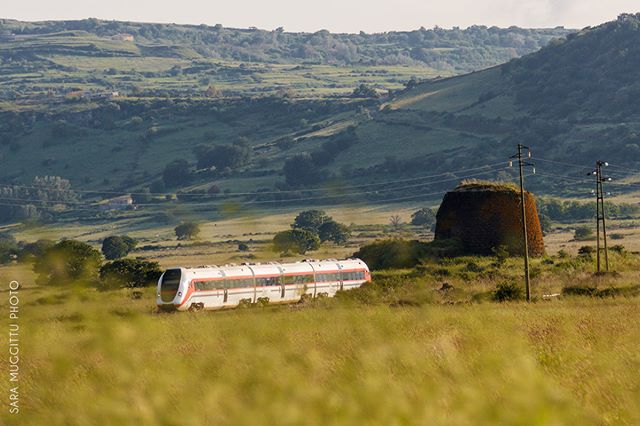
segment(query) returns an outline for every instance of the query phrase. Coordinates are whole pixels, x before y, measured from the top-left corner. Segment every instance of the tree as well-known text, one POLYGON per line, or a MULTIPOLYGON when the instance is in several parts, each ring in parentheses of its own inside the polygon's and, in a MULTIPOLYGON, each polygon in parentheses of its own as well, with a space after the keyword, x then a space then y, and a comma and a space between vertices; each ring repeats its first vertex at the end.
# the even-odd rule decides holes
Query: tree
POLYGON ((436 221, 436 215, 433 210, 434 209, 428 208, 423 208, 411 214, 411 224, 419 226, 431 227, 436 221))
POLYGON ((227 168, 233 170, 248 164, 251 159, 252 150, 247 140, 243 139, 231 145, 210 145, 200 144, 194 148, 194 153, 197 159, 197 169, 204 169, 214 166, 218 171, 227 168))
POLYGON ((34 266, 34 271, 39 275, 36 283, 47 285, 67 285, 75 283, 89 283, 97 281, 102 260, 100 252, 88 244, 74 240, 62 240, 47 250, 42 257, 36 259, 34 266))
POLYGON ((295 187, 298 186, 312 185, 320 182, 324 179, 325 175, 321 169, 317 165, 312 157, 309 153, 301 153, 303 154, 298 154, 286 160, 283 167, 283 171, 285 178, 287 184, 295 187))
POLYGON ((345 225, 337 222, 333 220, 329 220, 320 225, 318 234, 321 242, 330 241, 336 244, 345 244, 349 239, 351 235, 349 228, 345 225))
POLYGON ((320 245, 320 240, 317 234, 304 229, 293 229, 291 230, 283 231, 276 234, 273 241, 274 250, 281 253, 291 253, 304 254, 308 251, 317 250, 320 245))
POLYGON ((46 251, 56 244, 54 241, 46 239, 40 239, 32 243, 24 244, 18 256, 21 261, 36 259, 42 257, 46 252, 46 251))
POLYGON ((191 222, 187 222, 176 226, 174 230, 178 240, 189 240, 197 238, 200 232, 200 227, 197 223, 191 222))
POLYGON ((306 230, 310 231, 314 233, 319 233, 321 225, 329 221, 332 221, 332 218, 325 213, 324 211, 320 210, 306 210, 298 214, 294 220, 291 226, 294 229, 299 229, 306 230))
POLYGON ((129 288, 136 288, 143 287, 155 284, 158 280, 162 273, 158 262, 154 262, 137 259, 120 259, 105 264, 100 269, 100 278, 101 282, 100 287, 104 289, 129 288))
POLYGON ((103 240, 102 249, 103 254, 107 260, 112 260, 121 258, 126 256, 137 245, 137 241, 130 237, 126 236, 109 236, 103 240))
POLYGON ((166 165, 162 176, 164 185, 167 187, 173 187, 188 183, 190 179, 190 175, 189 164, 185 159, 179 159, 181 160, 176 160, 166 165))
POLYGON ((391 225, 394 229, 398 229, 401 223, 401 219, 400 216, 396 215, 394 215, 389 218, 389 220, 391 225))

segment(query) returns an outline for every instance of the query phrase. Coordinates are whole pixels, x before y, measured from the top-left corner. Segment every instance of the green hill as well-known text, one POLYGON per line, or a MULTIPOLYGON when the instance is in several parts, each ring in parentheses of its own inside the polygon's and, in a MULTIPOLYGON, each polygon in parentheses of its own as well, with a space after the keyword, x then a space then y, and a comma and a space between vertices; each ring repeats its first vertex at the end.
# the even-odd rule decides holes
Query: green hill
MULTIPOLYGON (((303 97, 284 93, 256 96, 186 96, 178 90, 173 94, 152 93, 108 99, 86 97, 58 99, 54 96, 32 104, 11 101, 0 115, 0 154, 5 161, 0 177, 3 184, 28 185, 36 175, 54 175, 69 179, 73 188, 98 191, 82 195, 88 200, 149 188, 158 193, 151 202, 158 202, 169 194, 192 191, 192 195, 178 194, 178 198, 218 207, 228 201, 276 206, 286 200, 290 204, 346 202, 390 202, 436 196, 463 178, 512 179, 515 171, 504 166, 518 142, 532 146, 539 175, 527 180, 530 190, 576 197, 587 194, 592 185, 585 174, 597 159, 606 159, 616 166, 610 170, 614 177, 624 178, 640 170, 640 124, 637 92, 639 15, 622 15, 618 20, 585 30, 509 63, 464 75, 416 82, 380 98, 366 86, 354 96, 303 97), (225 162, 216 159, 220 152, 244 152, 247 146, 250 154, 225 162), (184 173, 165 168, 175 160, 182 160, 184 173)), ((617 184, 617 193, 639 188, 617 184)), ((58 31, 87 31, 62 26, 58 31)), ((152 67, 153 59, 146 58, 141 63, 152 67)))
POLYGON ((23 22, 0 19, 0 99, 35 106, 40 95, 49 99, 80 91, 114 91, 137 96, 203 96, 211 85, 226 96, 252 96, 287 91, 297 96, 316 98, 349 94, 359 83, 369 83, 383 91, 400 89, 413 75, 419 79, 460 74, 492 66, 537 50, 553 39, 567 35, 570 31, 563 28, 543 29, 502 28, 475 26, 462 30, 424 29, 408 32, 393 32, 378 34, 333 34, 323 30, 313 33, 289 33, 279 29, 274 31, 186 25, 137 23, 89 19, 78 21, 23 22))

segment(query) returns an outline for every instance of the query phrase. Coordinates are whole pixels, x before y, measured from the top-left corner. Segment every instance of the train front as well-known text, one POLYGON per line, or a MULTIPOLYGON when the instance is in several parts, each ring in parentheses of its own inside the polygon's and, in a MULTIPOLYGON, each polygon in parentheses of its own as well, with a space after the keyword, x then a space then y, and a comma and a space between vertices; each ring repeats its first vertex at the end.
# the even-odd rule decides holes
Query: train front
POLYGON ((165 271, 159 279, 157 289, 157 305, 159 309, 164 311, 187 310, 186 303, 190 295, 189 288, 189 283, 187 279, 186 274, 183 268, 173 268, 165 271))

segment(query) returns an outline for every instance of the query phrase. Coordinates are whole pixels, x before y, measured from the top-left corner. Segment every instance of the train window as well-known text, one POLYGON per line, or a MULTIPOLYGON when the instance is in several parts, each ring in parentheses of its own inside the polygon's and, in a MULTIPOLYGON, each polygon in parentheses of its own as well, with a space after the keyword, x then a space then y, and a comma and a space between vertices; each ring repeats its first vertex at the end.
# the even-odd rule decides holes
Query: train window
POLYGON ((264 277, 258 278, 256 279, 257 285, 258 286, 276 286, 280 285, 280 278, 281 277, 278 276, 274 277, 264 277))
POLYGON ((237 279, 232 279, 228 280, 227 279, 229 288, 242 288, 253 287, 253 279, 251 278, 239 278, 237 279))
POLYGON ((314 276, 307 274, 304 275, 296 275, 295 278, 295 284, 304 284, 312 282, 314 276))
POLYGON ((294 276, 283 276, 283 284, 287 285, 294 284, 294 276))

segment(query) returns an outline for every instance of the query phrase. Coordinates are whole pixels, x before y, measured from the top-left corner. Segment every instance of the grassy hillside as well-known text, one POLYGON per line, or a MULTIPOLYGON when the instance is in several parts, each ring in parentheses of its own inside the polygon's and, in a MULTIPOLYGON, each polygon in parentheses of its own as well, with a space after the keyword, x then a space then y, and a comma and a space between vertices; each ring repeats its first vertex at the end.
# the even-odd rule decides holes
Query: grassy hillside
POLYGON ((324 31, 311 34, 215 27, 88 20, 78 21, 23 22, 0 19, 0 101, 7 101, 0 108, 23 107, 36 108, 46 101, 50 110, 52 101, 76 96, 82 91, 84 96, 91 98, 116 91, 137 96, 204 96, 210 86, 215 87, 216 96, 271 94, 284 91, 291 95, 309 98, 348 95, 359 83, 368 83, 383 91, 396 90, 412 77, 421 79, 458 74, 498 64, 539 49, 553 39, 571 33, 564 29, 536 29, 471 27, 465 30, 422 29, 411 32, 395 32, 380 34, 334 34, 324 31))
MULTIPOLYGON (((137 53, 65 55, 52 62, 62 73, 68 65, 99 78, 103 74, 92 72, 96 59, 104 68, 112 59, 116 71, 104 72, 105 78, 126 78, 126 68, 135 67, 146 87, 138 93, 102 100, 98 91, 61 99, 57 95, 29 101, 27 97, 5 102, 0 125, 0 154, 7 164, 0 172, 0 180, 6 184, 29 185, 35 175, 57 175, 70 180, 73 188, 98 192, 80 194, 84 200, 98 200, 123 193, 155 188, 156 196, 147 203, 163 210, 178 191, 204 191, 192 197, 192 209, 211 210, 225 208, 224 203, 247 203, 245 207, 270 208, 286 200, 289 204, 384 203, 439 197, 463 178, 514 180, 516 169, 505 167, 518 142, 532 146, 538 174, 527 178, 527 186, 535 192, 585 199, 594 183, 585 176, 597 159, 607 159, 613 166, 607 171, 615 180, 607 189, 617 196, 640 190, 635 176, 640 170, 640 121, 637 117, 634 76, 638 74, 632 41, 638 39, 637 15, 624 15, 616 21, 592 28, 508 64, 460 76, 413 82, 382 97, 365 87, 346 98, 345 91, 364 81, 358 69, 379 82, 408 71, 399 65, 395 75, 384 68, 324 65, 246 64, 233 69, 216 67, 235 88, 294 87, 294 93, 281 90, 268 96, 229 96, 217 93, 202 96, 209 82, 200 82, 199 94, 188 88, 190 80, 208 69, 192 64, 179 70, 163 60, 186 61, 179 55, 144 57, 144 49, 134 42, 137 53), (196 152, 197 145, 227 145, 241 142, 251 148, 250 160, 230 169, 199 170, 196 152), (185 159, 189 178, 172 185, 158 185, 169 162, 185 159), (304 186, 285 176, 283 166, 290 159, 310 162, 304 168, 311 170, 304 186), (307 98, 295 90, 313 90, 304 79, 335 81, 307 98), (548 90, 547 81, 568 99, 581 99, 559 105, 558 96, 530 96, 548 90), (618 39, 630 40, 619 45, 630 54, 611 55, 611 47, 618 39), (250 77, 259 68, 263 75, 273 74, 273 80, 250 77), (620 79, 608 70, 623 69, 630 76, 620 79), (162 77, 144 73, 156 67, 164 67, 162 77), (278 73, 287 73, 291 86, 278 82, 278 73), (602 97, 617 86, 617 98, 602 97), (215 184, 218 192, 212 197, 205 194, 215 184)), ((31 37, 47 36, 48 24, 33 25, 7 45, 25 43, 31 37)), ((111 33, 70 26, 71 37, 112 37, 111 33)), ((4 87, 17 87, 10 80, 4 87)))

